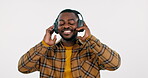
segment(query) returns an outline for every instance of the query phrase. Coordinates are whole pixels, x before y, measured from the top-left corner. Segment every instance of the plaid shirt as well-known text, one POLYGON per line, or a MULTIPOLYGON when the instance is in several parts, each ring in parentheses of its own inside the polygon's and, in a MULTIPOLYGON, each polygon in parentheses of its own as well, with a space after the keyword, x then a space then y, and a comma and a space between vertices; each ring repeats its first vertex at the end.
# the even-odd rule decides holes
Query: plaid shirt
MULTIPOLYGON (((87 41, 82 42, 81 40, 77 40, 76 44, 73 46, 71 60, 71 69, 73 78, 100 78, 100 70, 105 70, 103 69, 112 70, 116 70, 120 65, 120 58, 119 54, 114 51, 108 47, 104 44, 101 43, 97 38, 92 35, 90 37, 85 40, 87 41)), ((53 46, 48 47, 46 46, 41 42, 34 47, 32 48, 25 54, 21 57, 18 66, 18 70, 23 73, 30 73, 36 71, 40 71, 40 78, 64 78, 64 74, 65 60, 66 59, 65 52, 66 49, 64 47, 61 43, 61 41, 58 42, 58 43, 53 46)))

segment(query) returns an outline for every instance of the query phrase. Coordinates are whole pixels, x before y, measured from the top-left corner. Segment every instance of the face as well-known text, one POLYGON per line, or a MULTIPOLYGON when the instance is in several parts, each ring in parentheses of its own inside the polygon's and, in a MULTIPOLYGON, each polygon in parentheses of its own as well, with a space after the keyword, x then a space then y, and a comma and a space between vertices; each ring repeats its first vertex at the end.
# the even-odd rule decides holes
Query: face
POLYGON ((66 12, 65 13, 61 13, 58 19, 58 31, 61 36, 63 39, 68 41, 76 38, 77 36, 77 30, 76 32, 78 18, 77 17, 74 13, 70 13, 66 12))

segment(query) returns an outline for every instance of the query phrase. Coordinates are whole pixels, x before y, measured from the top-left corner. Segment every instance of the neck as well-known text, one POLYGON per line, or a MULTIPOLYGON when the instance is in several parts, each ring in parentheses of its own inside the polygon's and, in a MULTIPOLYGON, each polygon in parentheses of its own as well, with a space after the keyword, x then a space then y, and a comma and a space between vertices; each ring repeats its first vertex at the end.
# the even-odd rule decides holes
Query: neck
POLYGON ((69 47, 74 45, 76 41, 76 39, 69 40, 69 41, 62 39, 62 44, 65 46, 69 47))

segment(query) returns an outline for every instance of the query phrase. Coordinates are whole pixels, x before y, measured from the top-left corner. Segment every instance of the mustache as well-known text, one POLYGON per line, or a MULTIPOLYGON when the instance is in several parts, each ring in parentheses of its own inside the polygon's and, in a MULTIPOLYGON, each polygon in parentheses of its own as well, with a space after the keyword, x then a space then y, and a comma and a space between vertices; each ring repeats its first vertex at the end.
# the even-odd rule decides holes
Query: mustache
POLYGON ((63 28, 62 30, 63 32, 67 30, 74 31, 75 31, 77 30, 69 27, 67 28, 63 28))

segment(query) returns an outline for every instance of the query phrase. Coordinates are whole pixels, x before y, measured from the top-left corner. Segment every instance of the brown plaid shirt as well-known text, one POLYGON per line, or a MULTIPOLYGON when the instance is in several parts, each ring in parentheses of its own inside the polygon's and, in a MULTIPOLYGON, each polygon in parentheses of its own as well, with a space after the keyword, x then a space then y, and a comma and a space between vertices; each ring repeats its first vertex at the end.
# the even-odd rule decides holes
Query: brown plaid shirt
MULTIPOLYGON (((103 69, 112 70, 116 70, 120 65, 120 58, 119 54, 114 51, 108 47, 104 44, 103 44, 96 38, 92 35, 84 42, 77 40, 76 44, 73 46, 71 60, 71 66, 72 74, 73 78, 100 78, 100 70, 105 70, 103 69)), ((36 71, 40 71, 40 78, 64 78, 64 72, 65 58, 66 60, 65 53, 65 49, 63 45, 62 46, 61 41, 58 42, 58 43, 53 46, 47 47, 44 45, 41 42, 34 47, 32 48, 25 54, 21 57, 18 66, 18 70, 23 73, 30 73, 36 71)))

